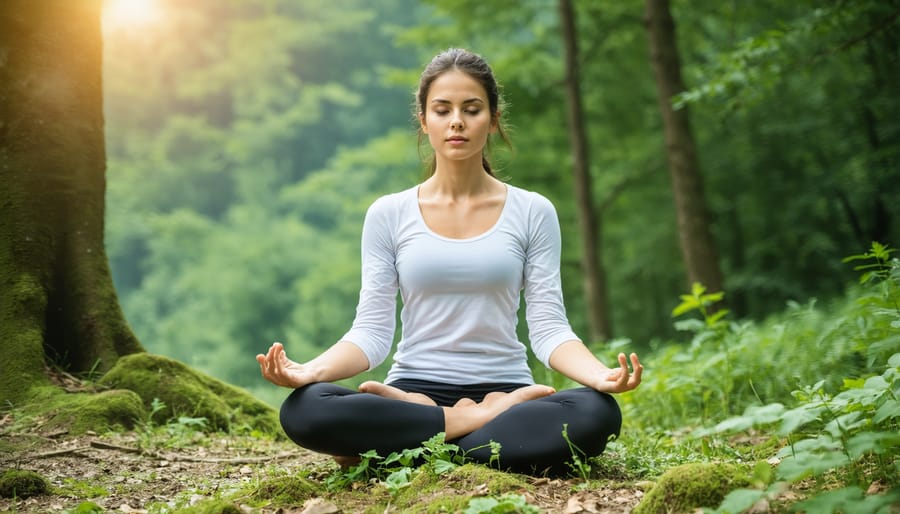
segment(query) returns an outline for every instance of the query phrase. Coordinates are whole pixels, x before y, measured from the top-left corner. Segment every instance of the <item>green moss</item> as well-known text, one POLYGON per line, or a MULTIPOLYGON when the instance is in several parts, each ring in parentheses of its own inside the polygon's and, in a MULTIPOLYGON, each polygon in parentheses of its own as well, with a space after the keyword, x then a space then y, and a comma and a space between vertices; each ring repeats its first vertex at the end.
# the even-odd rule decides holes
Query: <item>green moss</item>
POLYGON ((80 503, 73 509, 69 511, 68 510, 69 514, 101 514, 105 512, 105 509, 104 509, 95 503, 90 501, 86 501, 80 503))
POLYGON ((89 481, 72 479, 73 478, 65 478, 62 486, 54 489, 53 493, 62 496, 69 496, 79 498, 94 498, 109 496, 109 491, 103 487, 95 484, 89 481))
POLYGON ((165 403, 166 408, 158 412, 154 421, 162 423, 179 416, 205 417, 211 430, 229 431, 236 428, 245 427, 281 436, 281 431, 276 412, 272 407, 257 399, 245 391, 190 368, 182 363, 165 357, 146 353, 139 353, 120 358, 115 365, 99 382, 104 385, 133 391, 139 395, 148 409, 155 398, 165 403))
POLYGON ((478 464, 466 464, 445 475, 436 475, 432 473, 422 472, 416 475, 409 486, 399 493, 393 503, 400 510, 404 512, 436 513, 441 512, 458 512, 465 508, 474 491, 478 490, 481 494, 498 495, 509 492, 521 492, 532 488, 522 476, 489 468, 478 464), (459 491, 459 494, 448 493, 448 491, 459 491))
POLYGON ((632 514, 654 514, 659 512, 674 513, 688 513, 702 507, 716 508, 731 490, 751 485, 750 471, 748 467, 730 463, 693 463, 674 467, 666 471, 634 510, 632 514))
POLYGON ((35 276, 27 273, 16 274, 4 266, 0 265, 0 327, 0 369, 0 404, 18 406, 27 397, 29 389, 34 385, 49 384, 47 378, 42 372, 44 364, 43 347, 43 319, 47 300, 46 293, 35 276))
POLYGON ((132 391, 124 390, 113 390, 96 393, 83 393, 71 394, 54 387, 38 388, 29 408, 31 412, 47 419, 43 425, 43 430, 67 429, 69 434, 76 435, 91 431, 98 432, 121 429, 130 429, 146 417, 146 412, 139 396, 132 391))
POLYGON ((229 501, 228 500, 208 500, 200 502, 188 508, 178 510, 177 512, 183 514, 244 514, 244 511, 237 505, 229 501))
POLYGON ((5 470, 0 477, 0 497, 13 498, 26 498, 38 495, 49 493, 49 482, 41 475, 33 471, 21 470, 5 470))
POLYGON ((235 496, 245 498, 251 501, 261 502, 275 506, 283 506, 298 505, 309 499, 323 495, 323 489, 311 481, 296 475, 271 478, 266 479, 251 489, 240 492, 235 496))

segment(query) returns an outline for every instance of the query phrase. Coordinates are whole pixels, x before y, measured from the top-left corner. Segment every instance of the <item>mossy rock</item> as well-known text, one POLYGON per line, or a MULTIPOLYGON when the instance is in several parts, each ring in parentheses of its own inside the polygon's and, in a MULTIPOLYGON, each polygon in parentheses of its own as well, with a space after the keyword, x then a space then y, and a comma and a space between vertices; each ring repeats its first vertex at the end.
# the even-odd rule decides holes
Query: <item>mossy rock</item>
POLYGON ((26 498, 49 493, 50 488, 49 483, 46 478, 36 472, 24 470, 6 470, 0 476, 0 497, 11 498, 26 498))
POLYGON ((680 513, 689 513, 703 507, 714 508, 718 506, 727 494, 733 490, 751 485, 751 470, 746 466, 730 463, 692 463, 674 467, 666 471, 632 512, 633 514, 680 513))
POLYGON ((245 391, 193 369, 178 361, 165 357, 148 353, 138 353, 123 357, 100 379, 99 383, 113 388, 133 390, 143 401, 145 407, 150 409, 155 398, 161 401, 167 406, 155 413, 154 422, 163 423, 182 416, 200 418, 206 418, 208 429, 227 432, 239 427, 252 429, 275 435, 281 434, 277 413, 272 407, 257 399, 245 391))
POLYGON ((110 430, 130 429, 147 417, 143 402, 137 394, 128 390, 112 390, 95 393, 68 393, 51 386, 36 388, 33 392, 28 410, 36 415, 47 418, 42 425, 43 430, 65 429, 69 434, 76 435, 91 431, 100 432, 110 430))
POLYGON ((245 491, 246 497, 253 500, 265 502, 269 505, 280 506, 300 505, 309 499, 322 495, 324 492, 322 488, 311 481, 299 476, 292 475, 265 479, 250 491, 245 491))

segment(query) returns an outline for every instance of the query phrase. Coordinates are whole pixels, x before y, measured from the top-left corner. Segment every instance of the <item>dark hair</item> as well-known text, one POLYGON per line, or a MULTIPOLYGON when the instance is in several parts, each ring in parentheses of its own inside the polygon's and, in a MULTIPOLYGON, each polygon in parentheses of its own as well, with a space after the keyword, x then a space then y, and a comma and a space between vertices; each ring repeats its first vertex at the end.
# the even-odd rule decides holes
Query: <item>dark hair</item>
MULTIPOLYGON (((428 93, 432 84, 439 76, 448 71, 457 70, 465 73, 480 83, 487 93, 489 108, 492 117, 498 124, 498 133, 505 144, 511 148, 511 143, 497 117, 503 104, 499 86, 489 65, 481 56, 467 50, 458 48, 451 48, 435 56, 422 72, 416 94, 416 119, 420 115, 424 116, 428 93)), ((482 156, 482 164, 487 173, 494 177, 494 173, 486 154, 486 150, 490 148, 490 137, 482 156)), ((436 168, 436 160, 432 153, 428 166, 427 175, 432 175, 436 168)), ((419 144, 420 150, 423 137, 423 133, 419 124, 419 144)))

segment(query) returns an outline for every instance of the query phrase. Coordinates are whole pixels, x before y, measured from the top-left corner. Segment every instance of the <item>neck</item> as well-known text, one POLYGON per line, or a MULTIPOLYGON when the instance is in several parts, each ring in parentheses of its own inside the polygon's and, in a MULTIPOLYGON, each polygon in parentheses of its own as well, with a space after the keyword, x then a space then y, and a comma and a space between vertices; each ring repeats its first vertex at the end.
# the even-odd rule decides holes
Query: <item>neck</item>
POLYGON ((480 154, 477 159, 471 159, 464 161, 456 161, 438 160, 434 174, 423 184, 427 190, 433 194, 457 198, 477 195, 491 190, 497 181, 484 170, 480 154))

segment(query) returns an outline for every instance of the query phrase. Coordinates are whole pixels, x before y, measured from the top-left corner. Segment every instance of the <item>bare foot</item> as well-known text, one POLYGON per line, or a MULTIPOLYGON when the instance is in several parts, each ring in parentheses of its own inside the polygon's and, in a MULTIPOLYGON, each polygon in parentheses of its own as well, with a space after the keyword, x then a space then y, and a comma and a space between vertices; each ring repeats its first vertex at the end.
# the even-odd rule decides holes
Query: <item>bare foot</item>
POLYGON ((460 407, 467 406, 476 405, 475 401, 469 398, 461 398, 461 399, 457 401, 454 405, 454 407, 460 407))
POLYGON ((396 399, 413 403, 432 406, 438 405, 432 399, 425 395, 420 393, 412 393, 406 392, 398 388, 375 381, 368 381, 361 384, 357 389, 361 392, 375 394, 387 398, 396 399))
POLYGON ((509 393, 495 392, 487 394, 481 403, 461 400, 452 407, 444 407, 445 427, 445 438, 451 440, 460 437, 480 428, 504 411, 517 404, 547 396, 554 393, 555 389, 542 385, 532 385, 517 389, 509 393))
POLYGON ((350 467, 358 465, 361 461, 361 458, 358 456, 332 456, 333 460, 337 463, 342 471, 347 471, 350 467))

